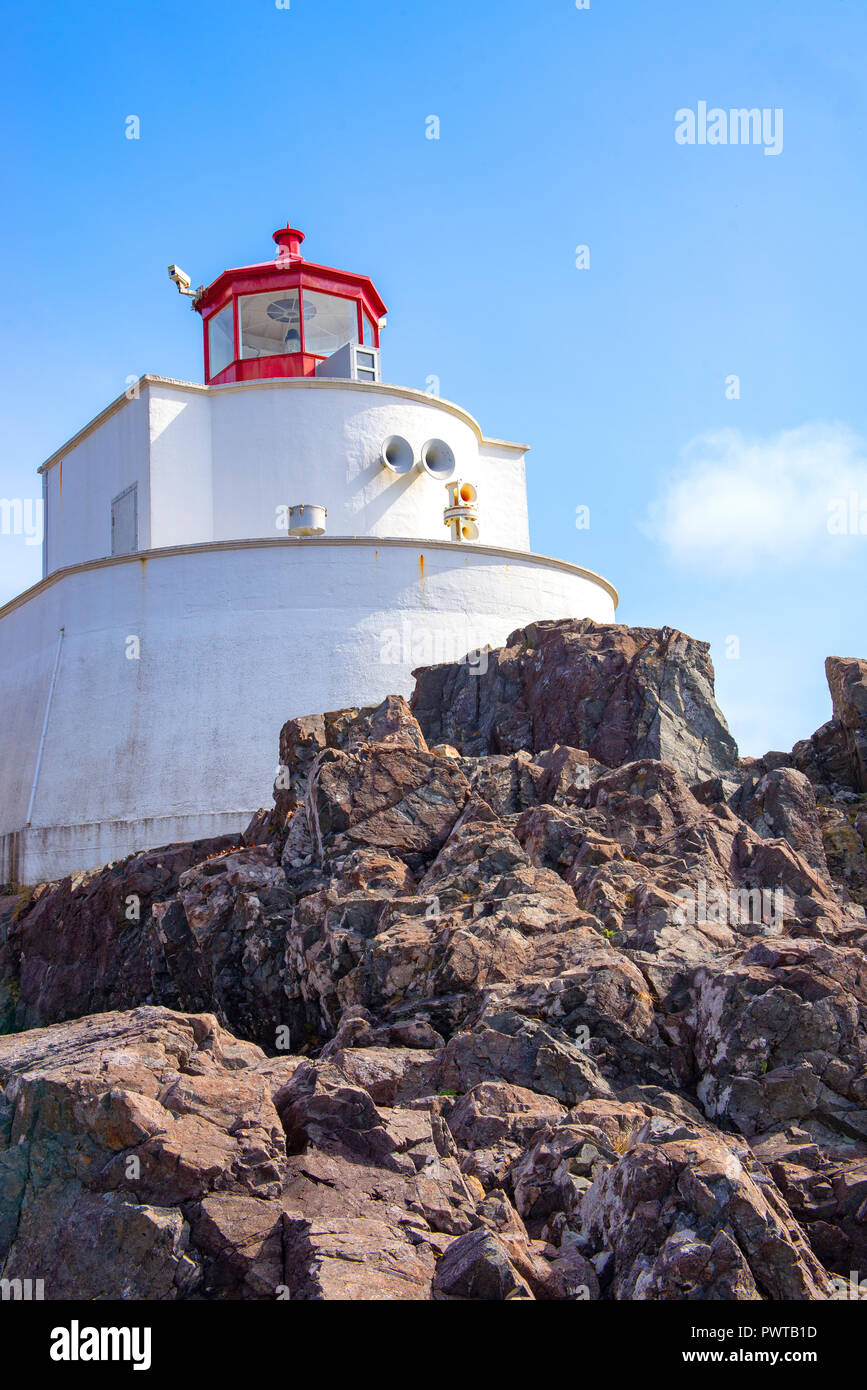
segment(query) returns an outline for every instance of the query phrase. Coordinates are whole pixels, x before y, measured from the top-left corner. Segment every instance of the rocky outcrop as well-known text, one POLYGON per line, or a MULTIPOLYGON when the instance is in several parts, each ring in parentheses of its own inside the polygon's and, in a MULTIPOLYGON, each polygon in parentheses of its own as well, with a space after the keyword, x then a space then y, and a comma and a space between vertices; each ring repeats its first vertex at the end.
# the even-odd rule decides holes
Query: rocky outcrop
POLYGON ((728 772, 737 760, 737 749, 713 697, 713 670, 706 645, 668 627, 657 631, 585 621, 539 622, 512 633, 503 649, 489 652, 484 672, 465 662, 419 670, 411 706, 428 741, 449 743, 470 755, 551 749, 557 742, 581 749, 609 768, 645 757, 667 760, 690 782, 728 772))
POLYGON ((214 1017, 148 1008, 104 1014, 0 1039, 0 1197, 0 1261, 5 1279, 41 1277, 48 1298, 529 1299, 596 1299, 601 1277, 616 1298, 701 1296, 807 1298, 825 1296, 828 1278, 774 1184, 755 1159, 745 1172, 737 1146, 652 1105, 585 1102, 568 1111, 537 1092, 482 1083, 459 1102, 430 1091, 405 1106, 381 1106, 333 1060, 269 1059, 257 1048, 227 1035, 214 1017), (477 1142, 499 1147, 507 1188, 479 1180, 465 1160, 477 1142), (521 1156, 504 1164, 507 1144, 521 1156))
MULTIPOLYGON (((414 699, 290 720, 282 731, 274 805, 258 813, 241 839, 165 848, 0 902, 0 1277, 44 1277, 48 1296, 190 1299, 820 1299, 867 1254, 867 994, 864 835, 867 801, 850 783, 819 781, 785 753, 740 761, 715 705, 706 647, 676 633, 557 622, 526 628, 484 664, 421 671, 414 699)), ((834 720, 857 736, 861 677, 842 662, 834 720)))
POLYGON ((846 788, 862 794, 867 793, 867 659, 828 657, 824 666, 832 698, 833 718, 809 738, 796 744, 792 752, 793 763, 809 777, 814 784, 824 789, 838 787, 846 788))
POLYGON ((590 1243, 611 1252, 610 1291, 613 1298, 637 1300, 754 1300, 765 1298, 784 1300, 822 1299, 828 1295, 828 1277, 772 1181, 746 1149, 711 1135, 693 1135, 676 1123, 654 1129, 652 1123, 639 1130, 626 1153, 593 1185, 582 1203, 583 1225, 590 1243))
POLYGON ((226 1034, 211 1015, 184 1016, 146 1007, 128 1014, 108 1013, 0 1040, 0 1170, 3 1196, 0 1253, 4 1278, 41 1277, 48 1298, 184 1298, 198 1291, 255 1297, 282 1281, 282 1208, 279 1198, 285 1184, 286 1146, 266 1076, 255 1071, 259 1050, 226 1034))
POLYGON ((129 1007, 149 999, 154 991, 154 975, 163 969, 163 951, 151 933, 154 906, 176 894, 182 874, 195 865, 205 874, 235 843, 231 836, 166 847, 135 855, 105 869, 76 875, 12 898, 0 898, 0 1033, 70 1018, 98 1010, 129 1007))
POLYGON ((832 700, 833 717, 811 737, 796 744, 791 755, 790 763, 809 779, 817 796, 819 829, 823 850, 831 877, 841 887, 845 898, 867 907, 867 701, 867 660, 828 657, 824 666, 832 700))

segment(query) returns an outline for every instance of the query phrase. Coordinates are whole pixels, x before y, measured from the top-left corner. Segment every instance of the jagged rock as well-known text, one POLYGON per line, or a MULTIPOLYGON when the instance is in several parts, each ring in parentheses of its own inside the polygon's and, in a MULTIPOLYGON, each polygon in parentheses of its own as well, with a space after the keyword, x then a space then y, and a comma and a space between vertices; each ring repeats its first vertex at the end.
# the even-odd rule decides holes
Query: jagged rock
POLYGON ((324 749, 354 751, 372 742, 396 748, 427 752, 427 743, 404 697, 392 695, 375 707, 353 708, 290 719, 281 729, 279 741, 279 770, 274 790, 276 817, 266 823, 268 831, 273 833, 285 827, 286 819, 304 800, 308 782, 318 758, 324 749))
POLYGON ((519 1297, 534 1298, 530 1288, 511 1262, 506 1246, 493 1232, 482 1229, 456 1239, 449 1247, 440 1261, 433 1285, 435 1297, 471 1300, 502 1300, 519 1297))
POLYGON ((842 887, 850 900, 867 908, 867 813, 859 811, 858 806, 843 808, 839 806, 823 805, 818 812, 823 847, 831 879, 842 887))
POLYGON ((504 648, 490 652, 485 673, 476 674, 464 662, 418 670, 411 707, 429 743, 446 741, 469 755, 549 750, 559 743, 587 751, 593 759, 611 768, 646 756, 669 761, 691 782, 726 772, 735 766, 738 751, 713 697, 713 671, 706 645, 672 629, 651 630, 570 620, 534 623, 510 635, 504 648))
POLYGON ((810 738, 798 741, 792 749, 792 759, 794 766, 806 776, 816 788, 818 794, 828 796, 831 788, 843 787, 854 790, 855 784, 845 734, 837 722, 832 720, 821 726, 810 738))
POLYGON ((511 1085, 534 1090, 570 1105, 582 1096, 610 1094, 610 1089, 589 1056, 545 1027, 515 1013, 506 1012, 488 1017, 472 1032, 458 1032, 448 1043, 444 1052, 442 1077, 445 1086, 461 1094, 491 1077, 498 1077, 511 1085))
POLYGON ((419 894, 426 899, 435 897, 439 914, 468 902, 495 904, 503 911, 508 903, 514 908, 513 922, 526 934, 544 930, 554 921, 568 920, 577 907, 573 893, 556 874, 532 864, 515 836, 484 802, 470 801, 455 823, 446 842, 419 884, 419 894))
POLYGON ((0 1226, 0 1275, 44 1278, 46 1298, 179 1298, 219 1289, 235 1296, 255 1296, 264 1264, 273 1272, 274 1259, 265 1234, 281 1223, 280 1195, 286 1162, 284 1136, 265 1081, 255 1071, 259 1049, 230 1037, 209 1014, 188 1017, 157 1008, 141 1008, 127 1014, 108 1013, 0 1039, 0 1182, 4 1214, 20 1210, 20 1220, 0 1226), (229 1224, 227 1198, 246 1199, 262 1238, 256 1250, 249 1219, 244 1219, 244 1256, 231 1279, 224 1259, 228 1236, 216 1237, 220 1195, 224 1228, 229 1224))
POLYGON ((562 1213, 567 1219, 579 1211, 584 1193, 590 1185, 589 1175, 594 1165, 607 1150, 594 1142, 596 1135, 589 1135, 584 1128, 567 1125, 553 1127, 549 1125, 532 1142, 523 1154, 512 1164, 508 1177, 509 1186, 514 1193, 516 1208, 531 1230, 541 1231, 553 1213, 562 1213))
POLYGON ((374 1047, 341 1048, 329 1053, 343 1074, 366 1091, 377 1105, 394 1106, 434 1093, 438 1087, 440 1071, 440 1052, 416 1048, 374 1047))
POLYGON ((177 897, 155 906, 150 930, 161 948, 162 972, 154 972, 159 1000, 185 1010, 205 1009, 215 1012, 225 1025, 269 1048, 277 1046, 277 1030, 286 1023, 282 952, 295 898, 271 853, 260 848, 221 857, 185 872, 180 878, 177 897))
POLYGON ((867 1146, 845 1138, 836 1143, 817 1145, 806 1131, 790 1126, 786 1130, 774 1132, 752 1143, 753 1150, 766 1166, 793 1213, 805 1231, 817 1256, 828 1269, 847 1276, 852 1268, 861 1268, 867 1253, 867 1229, 863 1220, 867 1210, 867 1146))
POLYGON ((867 660, 827 657, 825 665, 827 678, 832 697, 833 716, 844 732, 852 773, 853 786, 860 792, 867 792, 867 660))
MULTIPOLYGON (((434 1248, 424 1237, 429 1234, 422 1220, 415 1228, 407 1222, 404 1230, 396 1229, 384 1221, 356 1214, 349 1216, 330 1214, 325 1218, 308 1217, 298 1213, 288 1213, 283 1224, 287 1266, 287 1286, 290 1298, 311 1301, 349 1300, 379 1301, 428 1299, 435 1270, 434 1248)), ((372 1211, 375 1199, 368 1195, 366 1206, 372 1211)))
POLYGON ((790 768, 777 768, 758 778, 748 778, 729 802, 733 811, 752 826, 761 837, 767 839, 784 838, 820 876, 827 879, 828 869, 815 793, 809 779, 802 773, 790 768))
POLYGON ((153 906, 170 898, 177 890, 181 875, 192 867, 219 862, 219 857, 238 844, 234 837, 224 836, 140 852, 107 867, 39 886, 0 918, 0 1031, 11 1031, 63 1020, 103 1009, 131 1007, 151 998, 154 992, 154 972, 158 967, 147 928, 153 906))
POLYGON ((282 1286, 295 1298, 366 1297, 430 1297, 439 1230, 455 1236, 472 1228, 474 1200, 432 1115, 382 1111, 329 1064, 293 1063, 268 1063, 259 1049, 230 1037, 210 1015, 185 1016, 156 1007, 125 1014, 110 1013, 0 1039, 0 1276, 44 1278, 47 1298, 277 1297, 282 1286), (387 1198, 382 1220, 371 1216, 372 1190, 387 1198))
POLYGON ((612 1251, 615 1259, 611 1292, 618 1299, 655 1300, 682 1299, 820 1299, 828 1296, 828 1278, 771 1179, 742 1150, 740 1154, 718 1137, 667 1138, 663 1130, 654 1143, 638 1140, 596 1179, 582 1201, 582 1231, 586 1250, 612 1251))
POLYGON ((331 857, 361 845, 403 855, 411 870, 421 866, 435 854, 445 841, 470 792, 467 781, 452 760, 397 746, 372 744, 365 754, 326 749, 319 756, 309 778, 307 797, 308 818, 317 854, 321 857, 328 840, 331 857))
POLYGON ((582 1255, 573 1243, 564 1243, 563 1247, 556 1253, 550 1264, 550 1272, 546 1285, 546 1293, 549 1298, 573 1301, 597 1301, 600 1296, 600 1288, 598 1276, 593 1264, 582 1255))
POLYGON ((715 971, 700 967, 694 981, 695 1054, 700 1072, 698 1094, 709 1118, 727 1117, 747 1136, 794 1122, 821 1138, 843 1135, 867 1140, 867 970, 862 949, 846 949, 823 942, 775 937, 759 942, 737 960, 715 971))
POLYGON ((540 804, 568 804, 577 801, 595 777, 606 771, 606 767, 582 750, 558 744, 533 755, 522 749, 512 754, 493 754, 477 758, 466 757, 458 759, 475 796, 486 803, 501 818, 540 804))
POLYGON ((832 697, 833 717, 810 737, 797 743, 792 751, 792 761, 814 784, 823 789, 838 787, 847 788, 860 793, 867 793, 867 660, 827 657, 825 671, 832 697))
POLYGON ((172 847, 0 901, 0 1169, 0 1274, 52 1275, 48 1297, 373 1299, 824 1298, 827 1268, 845 1275, 867 1259, 867 972, 867 797, 857 790, 865 663, 830 662, 835 720, 800 753, 739 760, 714 702, 707 649, 680 634, 570 622, 534 624, 515 635, 478 676, 449 666, 420 673, 413 709, 402 699, 288 721, 282 731, 274 808, 256 815, 242 838, 172 847))
POLYGON ((506 1182, 509 1171, 538 1130, 566 1115, 565 1107, 551 1098, 525 1088, 496 1081, 479 1083, 456 1101, 446 1120, 461 1156, 462 1171, 476 1177, 487 1192, 497 1190, 506 1182))

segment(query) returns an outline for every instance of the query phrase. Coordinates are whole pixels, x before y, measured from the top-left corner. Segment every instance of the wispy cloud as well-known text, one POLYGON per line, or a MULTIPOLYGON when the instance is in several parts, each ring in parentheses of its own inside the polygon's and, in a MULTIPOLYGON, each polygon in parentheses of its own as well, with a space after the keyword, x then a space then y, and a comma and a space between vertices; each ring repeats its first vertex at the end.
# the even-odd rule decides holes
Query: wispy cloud
POLYGON ((768 439, 750 439, 734 428, 710 432, 693 439, 682 452, 680 468, 659 497, 650 503, 641 529, 663 547, 669 559, 686 567, 705 570, 710 562, 717 571, 750 572, 768 565, 832 563, 854 544, 867 555, 867 449, 863 440, 844 424, 818 422, 782 432, 768 439))

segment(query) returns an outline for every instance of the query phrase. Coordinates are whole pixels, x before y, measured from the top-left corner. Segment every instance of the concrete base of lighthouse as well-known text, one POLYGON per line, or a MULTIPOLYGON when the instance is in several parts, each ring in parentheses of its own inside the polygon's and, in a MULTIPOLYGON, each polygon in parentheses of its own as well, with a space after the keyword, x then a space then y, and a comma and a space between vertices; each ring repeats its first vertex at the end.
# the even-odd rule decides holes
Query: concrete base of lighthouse
POLYGON ((587 617, 613 622, 617 594, 605 580, 568 562, 493 547, 379 538, 325 537, 319 539, 234 541, 176 547, 85 563, 57 572, 0 610, 0 694, 7 748, 16 750, 0 769, 0 880, 31 884, 109 862, 140 848, 241 830, 257 808, 270 803, 279 728, 291 716, 378 701, 390 692, 410 694, 414 666, 459 659, 470 649, 499 644, 517 626, 541 618, 587 617))

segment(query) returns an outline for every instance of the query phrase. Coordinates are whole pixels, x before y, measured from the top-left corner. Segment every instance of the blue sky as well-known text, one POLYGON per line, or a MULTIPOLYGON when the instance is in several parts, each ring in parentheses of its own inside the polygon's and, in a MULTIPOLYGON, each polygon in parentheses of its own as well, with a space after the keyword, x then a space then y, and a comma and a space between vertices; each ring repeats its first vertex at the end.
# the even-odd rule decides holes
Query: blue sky
MULTIPOLYGON (((867 394, 864 389, 866 10, 863 0, 594 1, 580 11, 572 0, 415 0, 293 0, 287 9, 267 1, 66 5, 6 9, 7 74, 1 94, 6 211, 0 234, 7 275, 0 366, 0 497, 37 497, 36 465, 142 372, 201 380, 200 325, 165 277, 169 260, 207 284, 225 267, 271 256, 270 232, 289 217, 306 231, 309 258, 371 274, 390 309, 383 345, 384 379, 424 388, 430 374, 493 435, 527 442, 533 549, 596 568, 621 590, 620 622, 678 627, 711 642, 720 702, 744 753, 789 747, 830 716, 823 657, 867 654, 867 394), (768 156, 761 145, 678 145, 675 112, 708 107, 783 110, 783 150, 768 156), (838 497, 855 498, 855 535, 828 532, 828 506, 838 497), (576 507, 590 506, 590 529, 575 528, 576 507), (140 140, 125 138, 127 116, 139 116, 140 140), (440 117, 440 139, 425 138, 428 116, 440 117), (589 269, 576 268, 576 246, 589 246, 589 269), (727 399, 726 379, 739 377, 740 398, 727 399)), ((0 537, 0 601, 38 579, 40 552, 18 537, 0 537)))

